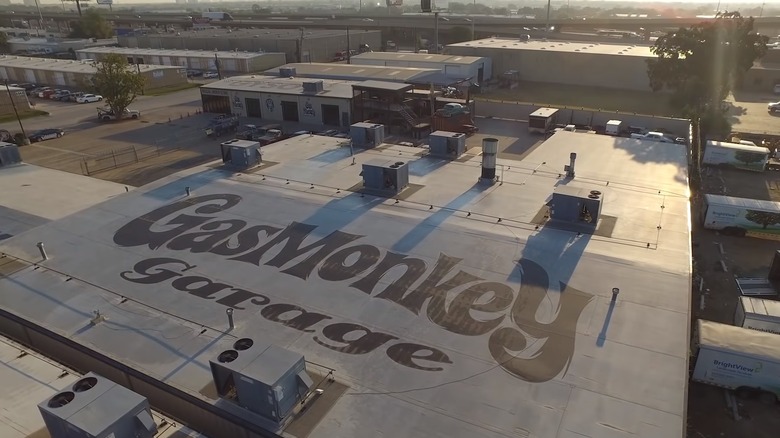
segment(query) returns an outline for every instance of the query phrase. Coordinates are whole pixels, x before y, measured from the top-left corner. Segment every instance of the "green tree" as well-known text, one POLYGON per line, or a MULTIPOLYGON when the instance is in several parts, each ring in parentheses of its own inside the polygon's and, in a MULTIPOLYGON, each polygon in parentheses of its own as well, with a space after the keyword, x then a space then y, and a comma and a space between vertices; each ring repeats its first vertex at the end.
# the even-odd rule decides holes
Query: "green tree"
POLYGON ((765 155, 760 153, 740 150, 736 152, 734 156, 736 160, 741 162, 748 166, 752 163, 756 163, 762 161, 765 157, 765 155))
POLYGON ((117 54, 109 54, 96 63, 97 71, 91 79, 90 89, 103 97, 107 104, 118 118, 121 118, 125 110, 143 90, 145 83, 145 78, 133 67, 128 64, 126 58, 117 54))
POLYGON ((700 115, 711 106, 717 106, 727 97, 735 83, 739 82, 743 74, 753 66, 753 62, 766 54, 768 37, 756 34, 753 30, 754 18, 744 18, 737 12, 725 12, 717 15, 716 19, 668 33, 658 39, 651 50, 658 58, 648 60, 648 73, 651 88, 656 91, 671 90, 677 103, 684 105, 684 110, 690 115, 700 115))
POLYGON ((745 216, 746 219, 752 222, 762 225, 762 228, 765 229, 769 226, 777 224, 780 224, 780 213, 773 213, 754 210, 747 210, 745 216))
POLYGON ((88 9, 78 21, 71 23, 71 28, 72 30, 70 36, 76 38, 112 38, 114 35, 114 31, 111 25, 97 9, 88 9))

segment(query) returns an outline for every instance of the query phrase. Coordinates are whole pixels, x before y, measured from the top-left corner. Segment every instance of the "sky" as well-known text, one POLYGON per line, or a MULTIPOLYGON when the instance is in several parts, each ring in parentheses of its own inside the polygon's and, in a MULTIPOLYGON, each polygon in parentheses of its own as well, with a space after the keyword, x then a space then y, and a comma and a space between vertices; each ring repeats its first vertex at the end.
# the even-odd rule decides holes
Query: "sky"
MULTIPOLYGON (((647 4, 660 3, 698 4, 711 4, 715 7, 719 2, 716 0, 643 0, 614 0, 615 3, 643 3, 647 4)), ((725 9, 730 5, 760 5, 763 3, 767 6, 780 4, 780 0, 721 0, 721 9, 725 9)), ((166 4, 175 5, 175 0, 114 0, 114 4, 119 5, 138 4, 145 3, 166 4)), ((478 3, 490 4, 493 3, 511 3, 522 5, 527 2, 520 0, 477 0, 478 3)), ((61 4, 60 0, 38 0, 43 4, 61 4)), ((200 3, 220 3, 217 1, 200 0, 200 3)), ((587 3, 589 0, 575 0, 571 3, 587 3)), ((417 2, 416 0, 406 0, 403 2, 409 4, 417 2)), ((23 0, 12 0, 12 3, 21 4, 23 0)), ((467 2, 471 0, 450 0, 462 3, 467 2)), ((258 0, 257 3, 261 4, 265 4, 267 0, 258 0)), ((566 0, 553 0, 553 3, 561 3, 566 0)), ((595 2, 602 2, 611 0, 592 0, 595 2)), ((246 3, 252 3, 252 0, 247 0, 246 3)), ((538 3, 536 0, 528 3, 538 3)), ((318 0, 311 0, 313 4, 318 0)), ((94 4, 94 0, 88 3, 94 4)), ((350 3, 348 0, 343 3, 350 3)), ((272 4, 276 1, 271 0, 272 4)), ((446 0, 442 2, 446 4, 446 0)))

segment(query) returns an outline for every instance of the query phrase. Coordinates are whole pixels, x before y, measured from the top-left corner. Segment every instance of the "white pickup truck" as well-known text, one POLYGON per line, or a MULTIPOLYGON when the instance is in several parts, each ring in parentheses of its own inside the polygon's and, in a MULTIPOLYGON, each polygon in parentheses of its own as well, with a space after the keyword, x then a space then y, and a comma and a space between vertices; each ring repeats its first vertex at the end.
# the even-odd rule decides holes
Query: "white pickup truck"
MULTIPOLYGON (((98 117, 99 121, 110 121, 117 120, 117 118, 113 111, 109 108, 97 108, 98 117)), ((138 110, 125 109, 123 113, 122 119, 136 119, 140 118, 141 114, 138 110)))

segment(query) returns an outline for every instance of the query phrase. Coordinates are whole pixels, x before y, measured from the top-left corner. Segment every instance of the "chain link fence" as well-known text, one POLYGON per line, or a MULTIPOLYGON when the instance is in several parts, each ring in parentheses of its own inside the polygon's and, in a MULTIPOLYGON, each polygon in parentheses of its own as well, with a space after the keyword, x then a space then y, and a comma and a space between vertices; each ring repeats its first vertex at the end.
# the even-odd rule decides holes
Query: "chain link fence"
POLYGON ((87 158, 83 158, 81 162, 81 168, 82 174, 89 176, 100 172, 133 164, 179 150, 181 148, 161 147, 157 143, 156 145, 140 146, 130 146, 123 148, 111 150, 105 153, 87 158))

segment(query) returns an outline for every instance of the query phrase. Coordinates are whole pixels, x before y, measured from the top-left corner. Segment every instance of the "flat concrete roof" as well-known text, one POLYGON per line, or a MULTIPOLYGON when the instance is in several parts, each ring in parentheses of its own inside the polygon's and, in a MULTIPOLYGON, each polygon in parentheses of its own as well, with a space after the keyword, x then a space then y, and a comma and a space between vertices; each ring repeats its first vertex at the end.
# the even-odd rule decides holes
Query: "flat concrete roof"
POLYGON ((0 167, 0 186, 5 187, 0 192, 0 235, 12 236, 53 220, 57 220, 126 192, 125 186, 111 182, 23 163, 6 167, 0 167))
MULTIPOLYGON (((226 38, 255 38, 260 39, 299 40, 301 37, 301 32, 299 28, 289 29, 248 29, 244 28, 240 29, 220 29, 208 29, 184 31, 179 31, 176 33, 161 33, 157 34, 151 33, 144 36, 161 38, 213 37, 226 38)), ((346 37, 346 31, 338 29, 305 29, 303 36, 304 40, 309 39, 315 39, 331 37, 346 37)), ((350 35, 357 35, 367 33, 379 33, 379 30, 356 30, 350 29, 350 35)))
MULTIPOLYGON (((25 438, 38 437, 42 438, 50 436, 37 405, 55 395, 62 389, 73 385, 82 375, 5 337, 0 337, 0 379, 3 383, 4 393, 0 400, 0 435, 4 438, 25 438)), ((154 421, 159 426, 155 438, 207 438, 203 435, 195 432, 156 412, 152 411, 154 421)))
POLYGON ((216 56, 222 59, 251 59, 271 55, 279 56, 285 53, 248 52, 220 51, 188 50, 146 49, 141 48, 109 47, 94 47, 92 48, 76 50, 77 53, 86 53, 90 54, 97 53, 111 53, 141 56, 145 55, 156 56, 169 56, 199 58, 208 58, 212 59, 216 56))
POLYGON ((281 68, 295 68, 297 77, 314 77, 326 79, 363 80, 371 79, 384 81, 407 82, 432 74, 437 74, 440 70, 436 69, 401 67, 346 64, 332 63, 292 63, 265 71, 263 75, 278 76, 281 68))
POLYGON ((462 56, 434 54, 403 52, 367 52, 351 57, 355 61, 368 60, 401 61, 422 62, 430 62, 468 65, 482 61, 482 57, 468 56, 462 56))
POLYGON ((518 39, 500 38, 489 38, 480 40, 451 44, 446 47, 460 47, 483 48, 513 50, 542 51, 612 55, 635 56, 650 58, 656 57, 650 50, 651 46, 639 45, 628 45, 586 42, 548 41, 537 40, 523 41, 518 39))
POLYGON ((287 78, 262 75, 246 75, 233 77, 210 83, 202 86, 201 90, 224 90, 243 91, 274 94, 303 95, 348 99, 353 97, 352 85, 361 83, 353 81, 306 78, 287 78), (303 82, 322 81, 324 90, 316 94, 304 92, 303 82))
POLYGON ((216 410, 224 407, 203 390, 213 380, 208 363, 239 338, 255 338, 305 355, 306 360, 335 369, 335 379, 348 387, 308 436, 315 438, 379 436, 428 437, 576 437, 631 436, 675 438, 684 436, 688 370, 691 272, 689 199, 686 146, 559 131, 521 160, 499 159, 497 173, 504 184, 482 185, 480 152, 473 149, 456 162, 427 157, 424 149, 391 145, 353 154, 335 137, 299 136, 263 148, 264 168, 238 173, 220 170, 217 162, 190 169, 0 243, 0 252, 36 263, 0 280, 0 307, 215 405, 216 410), (602 192, 602 218, 594 235, 542 221, 548 200, 559 186, 602 192), (362 164, 377 160, 409 163, 410 188, 391 198, 358 193, 362 164), (578 154, 574 180, 561 175, 572 151, 578 154), (95 308, 108 318, 84 331, 95 308), (35 243, 45 242, 50 259, 40 262, 35 243), (227 308, 234 308, 235 328, 228 331, 227 308))
MULTIPOLYGON (((64 60, 45 58, 26 57, 10 55, 0 55, 0 67, 33 69, 60 72, 82 73, 93 74, 96 72, 96 67, 92 63, 78 60, 64 60)), ((140 72, 155 71, 165 69, 182 69, 186 67, 178 66, 167 66, 144 64, 140 64, 140 72)))

